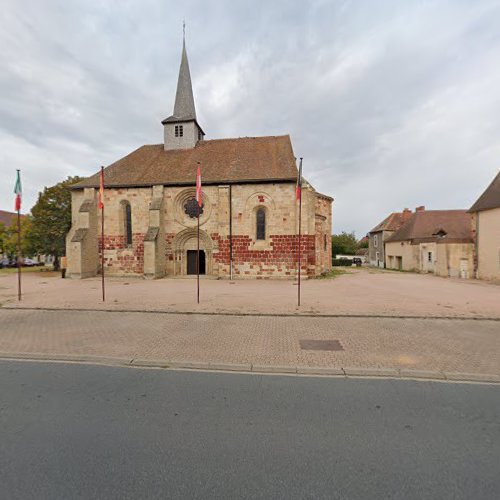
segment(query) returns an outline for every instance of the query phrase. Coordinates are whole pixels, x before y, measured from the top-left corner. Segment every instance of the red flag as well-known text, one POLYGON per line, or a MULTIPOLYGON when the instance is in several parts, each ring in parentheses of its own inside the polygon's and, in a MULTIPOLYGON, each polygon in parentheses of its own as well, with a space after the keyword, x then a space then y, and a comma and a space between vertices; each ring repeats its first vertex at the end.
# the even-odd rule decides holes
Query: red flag
POLYGON ((200 164, 198 161, 198 166, 196 180, 196 200, 198 203, 199 207, 201 207, 203 203, 202 200, 202 196, 201 175, 201 171, 200 164))
POLYGON ((100 184, 98 196, 98 209, 100 209, 104 208, 104 170, 105 169, 101 168, 100 177, 100 184))
POLYGON ((300 200, 301 199, 302 179, 302 157, 300 160, 299 169, 296 187, 296 200, 300 200))

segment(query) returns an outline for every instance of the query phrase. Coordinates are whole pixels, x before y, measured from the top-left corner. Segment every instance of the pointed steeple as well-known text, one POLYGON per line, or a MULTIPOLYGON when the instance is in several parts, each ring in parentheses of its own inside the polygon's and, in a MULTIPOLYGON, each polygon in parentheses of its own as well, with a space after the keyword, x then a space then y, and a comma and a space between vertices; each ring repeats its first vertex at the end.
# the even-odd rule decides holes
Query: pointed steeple
MULTIPOLYGON (((199 140, 203 140, 205 134, 199 125, 197 121, 191 78, 187 54, 184 33, 181 59, 173 115, 162 121, 164 128, 164 144, 165 150, 176 149, 184 149, 194 147, 199 140)), ((183 30, 186 28, 184 23, 183 30)))
POLYGON ((187 54, 185 44, 185 39, 183 39, 183 44, 180 68, 179 71, 177 88, 173 116, 178 119, 189 120, 196 119, 196 113, 193 94, 190 72, 187 54))

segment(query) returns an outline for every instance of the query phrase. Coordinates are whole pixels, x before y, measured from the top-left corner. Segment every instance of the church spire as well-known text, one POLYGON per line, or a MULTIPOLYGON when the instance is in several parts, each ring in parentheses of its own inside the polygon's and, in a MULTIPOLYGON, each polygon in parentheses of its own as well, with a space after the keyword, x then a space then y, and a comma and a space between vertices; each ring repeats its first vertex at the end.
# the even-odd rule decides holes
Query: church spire
POLYGON ((183 23, 183 42, 181 60, 178 77, 177 89, 175 99, 173 115, 162 121, 164 128, 164 142, 165 150, 174 149, 182 149, 194 147, 199 140, 203 140, 204 133, 197 121, 191 78, 186 48, 185 37, 185 23, 183 23))
POLYGON ((183 119, 196 119, 196 114, 193 93, 189 66, 185 43, 185 22, 183 25, 183 44, 180 68, 179 71, 177 88, 173 114, 176 118, 183 119))

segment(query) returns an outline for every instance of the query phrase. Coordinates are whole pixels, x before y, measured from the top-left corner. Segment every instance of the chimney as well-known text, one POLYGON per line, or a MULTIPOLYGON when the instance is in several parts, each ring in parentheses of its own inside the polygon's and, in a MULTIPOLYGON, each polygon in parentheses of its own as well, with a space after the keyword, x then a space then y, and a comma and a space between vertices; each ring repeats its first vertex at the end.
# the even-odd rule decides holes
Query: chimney
POLYGON ((408 208, 404 208, 403 213, 406 214, 411 213, 411 210, 408 208))
POLYGON ((424 212, 425 210, 425 206, 418 206, 420 207, 416 207, 415 212, 424 212))

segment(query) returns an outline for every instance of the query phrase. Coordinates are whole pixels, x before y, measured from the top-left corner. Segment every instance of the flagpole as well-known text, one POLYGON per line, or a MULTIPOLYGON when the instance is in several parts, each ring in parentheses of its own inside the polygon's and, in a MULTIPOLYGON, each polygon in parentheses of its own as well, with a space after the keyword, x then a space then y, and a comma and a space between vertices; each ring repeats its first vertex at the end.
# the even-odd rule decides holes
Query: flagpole
POLYGON ((201 199, 201 179, 200 162, 198 162, 198 166, 196 184, 196 190, 197 212, 197 261, 196 265, 197 275, 197 302, 199 305, 200 299, 200 262, 200 214, 202 202, 201 199))
MULTIPOLYGON (((17 261, 18 283, 18 301, 21 301, 22 297, 21 286, 21 231, 20 208, 20 203, 16 200, 18 233, 17 238, 17 261)), ((20 171, 18 168, 17 173, 19 179, 20 177, 20 171)))
POLYGON ((200 299, 200 281, 199 266, 199 262, 200 240, 199 242, 200 234, 200 206, 198 206, 197 219, 197 302, 199 305, 200 299))
POLYGON ((298 239, 298 305, 300 308, 301 302, 301 219, 302 197, 302 157, 300 158, 299 175, 299 216, 298 239))
POLYGON ((101 204, 101 264, 102 286, 102 301, 105 302, 105 277, 104 254, 104 201, 103 199, 104 195, 103 191, 104 185, 104 168, 105 167, 101 166, 101 178, 102 188, 100 204, 101 204))

